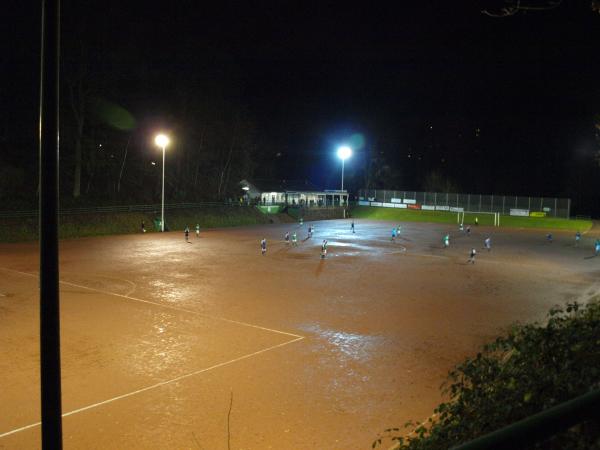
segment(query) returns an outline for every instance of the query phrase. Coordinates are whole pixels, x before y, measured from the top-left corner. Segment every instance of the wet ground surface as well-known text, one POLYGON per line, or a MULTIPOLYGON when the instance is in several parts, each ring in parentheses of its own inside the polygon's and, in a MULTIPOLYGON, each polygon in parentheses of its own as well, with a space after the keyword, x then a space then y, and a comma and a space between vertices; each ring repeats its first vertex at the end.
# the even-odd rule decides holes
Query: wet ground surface
MULTIPOLYGON (((553 244, 545 242, 545 232, 474 227, 470 237, 447 225, 403 223, 400 237, 391 242, 391 223, 356 221, 356 234, 350 232, 350 221, 316 221, 313 239, 306 239, 307 223, 301 228, 288 224, 209 231, 185 243, 182 232, 80 239, 61 242, 61 295, 64 448, 151 448, 236 449, 368 449, 381 430, 428 417, 442 398, 439 389, 448 370, 513 321, 541 320, 552 305, 575 299, 583 301, 596 292, 600 273, 600 258, 591 257, 591 237, 585 236, 577 249, 572 235, 556 233, 553 244), (286 231, 298 231, 298 247, 286 246, 282 238, 286 231), (319 259, 321 240, 328 239, 328 259, 319 259), (478 249, 476 265, 466 264, 471 247, 478 249), (265 236, 268 242, 267 256, 261 256, 259 242, 265 236), (483 250, 483 239, 492 236, 492 251, 483 250), (442 235, 450 234, 450 248, 442 249, 442 235)), ((40 448, 37 248, 35 244, 0 245, 0 448, 40 448)))

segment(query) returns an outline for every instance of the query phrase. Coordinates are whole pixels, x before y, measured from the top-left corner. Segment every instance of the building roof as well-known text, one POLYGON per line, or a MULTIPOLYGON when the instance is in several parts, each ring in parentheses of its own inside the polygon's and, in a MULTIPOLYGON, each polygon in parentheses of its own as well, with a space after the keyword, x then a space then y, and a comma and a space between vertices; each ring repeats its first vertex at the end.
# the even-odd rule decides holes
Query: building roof
POLYGON ((278 180, 256 179, 247 181, 262 192, 288 192, 292 191, 309 192, 319 192, 323 191, 307 180, 278 180))

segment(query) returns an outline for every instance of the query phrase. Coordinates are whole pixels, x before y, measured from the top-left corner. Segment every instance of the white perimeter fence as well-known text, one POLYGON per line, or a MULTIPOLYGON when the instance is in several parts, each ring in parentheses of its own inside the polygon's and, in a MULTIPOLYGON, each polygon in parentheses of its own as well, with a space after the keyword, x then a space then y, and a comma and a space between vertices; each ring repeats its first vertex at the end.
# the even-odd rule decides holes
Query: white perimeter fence
POLYGON ((533 197, 469 194, 386 190, 372 190, 360 189, 358 205, 371 206, 402 208, 421 210, 438 210, 455 212, 498 213, 504 215, 570 218, 570 212, 571 200, 566 198, 533 197))

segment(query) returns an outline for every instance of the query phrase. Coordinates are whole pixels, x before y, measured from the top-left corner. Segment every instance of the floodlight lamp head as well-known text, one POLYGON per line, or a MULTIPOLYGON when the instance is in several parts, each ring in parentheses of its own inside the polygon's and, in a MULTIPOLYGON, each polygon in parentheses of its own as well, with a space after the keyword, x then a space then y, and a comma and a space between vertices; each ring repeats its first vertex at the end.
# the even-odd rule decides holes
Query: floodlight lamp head
POLYGON ((352 154, 352 150, 350 147, 346 146, 343 146, 338 149, 337 154, 340 159, 345 160, 349 158, 352 154))
POLYGON ((160 147, 164 149, 169 143, 170 142, 169 137, 163 134, 158 134, 155 138, 155 144, 160 147))

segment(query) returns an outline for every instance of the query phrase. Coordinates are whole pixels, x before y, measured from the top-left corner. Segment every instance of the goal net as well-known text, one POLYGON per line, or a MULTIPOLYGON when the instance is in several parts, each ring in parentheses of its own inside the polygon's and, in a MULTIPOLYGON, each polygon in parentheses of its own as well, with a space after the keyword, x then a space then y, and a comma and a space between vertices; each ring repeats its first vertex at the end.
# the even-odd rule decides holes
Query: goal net
POLYGON ((457 224, 465 224, 465 214, 467 215, 467 219, 470 224, 493 225, 495 228, 500 226, 500 212, 469 212, 461 211, 457 213, 457 224))

